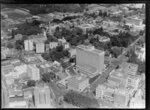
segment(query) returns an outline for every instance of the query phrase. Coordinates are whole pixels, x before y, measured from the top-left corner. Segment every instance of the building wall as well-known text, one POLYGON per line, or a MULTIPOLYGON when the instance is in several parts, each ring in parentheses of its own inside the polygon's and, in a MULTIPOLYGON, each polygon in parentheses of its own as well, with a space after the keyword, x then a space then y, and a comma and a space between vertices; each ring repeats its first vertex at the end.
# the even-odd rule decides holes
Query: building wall
MULTIPOLYGON (((77 48, 76 62, 77 66, 82 67, 85 69, 89 69, 91 67, 95 69, 97 69, 98 72, 101 72, 103 70, 104 66, 104 53, 100 53, 98 54, 94 53, 91 51, 86 51, 79 48, 77 48)), ((85 70, 89 72, 91 71, 89 70, 85 70)))
POLYGON ((36 43, 36 52, 39 53, 44 53, 45 49, 44 43, 36 43))
POLYGON ((1 107, 3 108, 7 108, 9 104, 8 91, 6 86, 2 80, 2 89, 1 93, 2 91, 1 96, 1 107))
POLYGON ((43 105, 48 106, 50 106, 50 99, 51 101, 50 92, 50 88, 49 90, 48 86, 44 87, 35 87, 34 95, 35 101, 35 106, 39 108, 40 107, 42 106, 43 108, 43 105))
POLYGON ((28 51, 33 50, 33 42, 30 40, 25 40, 24 43, 25 50, 28 51))

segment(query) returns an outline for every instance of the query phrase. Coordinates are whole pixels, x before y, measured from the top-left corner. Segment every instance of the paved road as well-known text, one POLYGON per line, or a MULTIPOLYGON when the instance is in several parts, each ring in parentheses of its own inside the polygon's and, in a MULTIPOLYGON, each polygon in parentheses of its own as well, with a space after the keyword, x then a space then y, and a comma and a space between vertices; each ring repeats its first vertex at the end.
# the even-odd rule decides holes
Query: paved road
POLYGON ((114 61, 108 68, 108 69, 103 72, 103 74, 98 77, 90 86, 90 91, 93 92, 96 88, 98 85, 99 84, 103 84, 107 79, 111 71, 112 72, 120 63, 121 65, 122 59, 122 58, 136 43, 144 36, 141 36, 137 39, 131 44, 126 48, 128 49, 124 49, 126 50, 120 55, 119 55, 117 59, 119 60, 114 61))

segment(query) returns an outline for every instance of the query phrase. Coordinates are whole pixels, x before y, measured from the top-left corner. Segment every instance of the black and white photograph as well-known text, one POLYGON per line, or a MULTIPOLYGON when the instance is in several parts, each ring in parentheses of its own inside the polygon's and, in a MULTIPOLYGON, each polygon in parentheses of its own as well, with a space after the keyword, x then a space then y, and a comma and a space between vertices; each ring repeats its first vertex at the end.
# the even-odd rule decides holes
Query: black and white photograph
POLYGON ((63 3, 48 3, 38 4, 34 3, 30 4, 15 4, 2 3, 1 6, 1 108, 26 108, 30 109, 45 108, 96 108, 100 109, 105 108, 113 108, 142 109, 146 108, 145 83, 146 67, 145 61, 146 45, 145 41, 146 35, 146 3, 136 3, 130 3, 72 3, 67 4, 63 3))

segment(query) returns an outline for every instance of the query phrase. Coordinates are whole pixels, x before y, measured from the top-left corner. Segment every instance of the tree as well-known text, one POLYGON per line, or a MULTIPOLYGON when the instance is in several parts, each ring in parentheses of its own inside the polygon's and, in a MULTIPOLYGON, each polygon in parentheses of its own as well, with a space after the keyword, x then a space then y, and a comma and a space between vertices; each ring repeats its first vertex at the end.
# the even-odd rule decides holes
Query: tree
POLYGON ((37 81, 32 80, 28 80, 30 81, 27 81, 27 86, 30 87, 35 86, 36 82, 37 81))
POLYGON ((9 43, 8 45, 7 43, 7 47, 11 49, 14 47, 13 44, 9 43))
POLYGON ((51 73, 48 73, 50 77, 50 79, 54 80, 56 77, 56 76, 53 72, 49 72, 51 73))
POLYGON ((23 49, 24 45, 24 41, 22 40, 17 40, 15 44, 16 48, 16 49, 20 50, 23 49))
POLYGON ((113 55, 117 58, 122 52, 122 48, 120 47, 115 46, 114 48, 113 46, 111 50, 113 55))
POLYGON ((64 50, 63 53, 64 56, 69 57, 70 55, 69 51, 68 50, 64 50))
POLYGON ((79 107, 88 108, 97 108, 99 105, 96 99, 92 99, 88 97, 82 95, 76 92, 71 91, 69 92, 68 93, 64 95, 64 101, 66 101, 66 102, 74 105, 79 107))
POLYGON ((48 53, 43 53, 42 56, 45 60, 50 61, 52 60, 50 54, 48 53))
POLYGON ((63 46, 61 45, 59 46, 57 46, 56 49, 57 52, 62 52, 63 50, 63 46))
POLYGON ((47 83, 48 82, 50 82, 50 74, 49 73, 46 73, 42 74, 42 80, 47 83))

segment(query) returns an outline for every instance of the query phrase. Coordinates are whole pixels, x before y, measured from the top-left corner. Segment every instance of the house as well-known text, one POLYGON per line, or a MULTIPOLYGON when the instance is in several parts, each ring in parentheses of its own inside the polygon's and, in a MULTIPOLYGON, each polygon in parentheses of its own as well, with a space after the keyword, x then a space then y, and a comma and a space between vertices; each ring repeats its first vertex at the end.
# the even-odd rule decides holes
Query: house
POLYGON ((70 48, 70 44, 67 42, 63 44, 64 49, 69 49, 70 48))
POLYGON ((56 48, 58 46, 58 42, 50 42, 49 45, 50 49, 56 48))
POLYGON ((137 53, 135 54, 139 56, 138 57, 141 61, 145 61, 145 45, 144 43, 144 47, 136 47, 135 53, 137 53))
POLYGON ((89 86, 89 79, 85 77, 79 76, 74 76, 76 77, 72 77, 68 79, 68 83, 67 84, 69 89, 76 91, 81 92, 86 88, 89 86))

